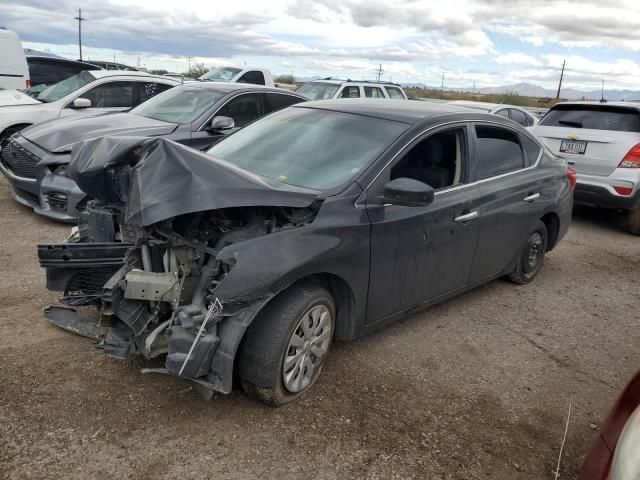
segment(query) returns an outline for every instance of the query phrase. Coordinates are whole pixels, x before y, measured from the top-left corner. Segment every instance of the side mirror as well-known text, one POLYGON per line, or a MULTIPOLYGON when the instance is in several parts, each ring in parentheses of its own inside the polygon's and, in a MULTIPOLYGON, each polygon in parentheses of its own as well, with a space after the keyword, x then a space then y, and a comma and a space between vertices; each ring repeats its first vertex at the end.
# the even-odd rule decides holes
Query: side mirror
POLYGON ((433 202, 434 196, 434 189, 427 184, 410 178, 397 178, 386 184, 383 191, 383 201, 390 204, 414 207, 421 207, 426 206, 433 202))
POLYGON ((231 129, 235 127, 235 123, 233 118, 228 117, 224 116, 215 116, 212 120, 207 130, 210 131, 215 131, 226 130, 231 129))
POLYGON ((86 108, 90 108, 91 106, 91 100, 84 98, 76 98, 73 102, 73 108, 80 109, 86 108))

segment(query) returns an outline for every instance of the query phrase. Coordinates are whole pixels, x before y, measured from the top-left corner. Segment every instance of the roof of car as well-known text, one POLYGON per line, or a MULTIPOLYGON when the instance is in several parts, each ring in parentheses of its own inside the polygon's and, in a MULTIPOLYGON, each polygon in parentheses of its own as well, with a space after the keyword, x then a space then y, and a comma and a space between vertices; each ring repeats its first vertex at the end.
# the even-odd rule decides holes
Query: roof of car
POLYGON ((329 83, 339 85, 346 83, 360 84, 390 86, 399 87, 401 85, 390 82, 381 82, 361 80, 359 82, 358 80, 342 79, 324 78, 326 79, 315 79, 306 83, 329 83))
POLYGON ((458 113, 469 113, 469 109, 451 104, 443 104, 424 102, 418 102, 406 100, 348 99, 336 99, 315 101, 294 105, 294 107, 305 108, 314 108, 375 117, 412 124, 428 117, 439 115, 458 113))
POLYGON ((494 103, 488 102, 484 102, 465 100, 454 100, 449 102, 450 103, 457 105, 489 111, 502 107, 503 108, 511 108, 523 110, 527 110, 520 106, 515 105, 494 103))
POLYGON ((172 81, 178 81, 173 78, 160 75, 156 75, 145 72, 139 71, 117 70, 105 70, 91 70, 91 74, 97 79, 102 78, 116 76, 130 76, 150 77, 158 79, 162 79, 172 81))
MULTIPOLYGON (((196 81, 187 81, 183 83, 182 87, 203 88, 227 92, 242 90, 254 90, 258 89, 266 91, 281 92, 292 94, 296 93, 285 89, 253 84, 232 82, 220 82, 200 81, 194 80, 196 81)), ((298 94, 295 95, 304 98, 298 94)))
POLYGON ((604 108, 613 106, 614 107, 624 107, 636 109, 640 110, 640 103, 636 102, 610 101, 571 101, 567 102, 560 102, 553 106, 574 105, 585 105, 600 106, 604 108))

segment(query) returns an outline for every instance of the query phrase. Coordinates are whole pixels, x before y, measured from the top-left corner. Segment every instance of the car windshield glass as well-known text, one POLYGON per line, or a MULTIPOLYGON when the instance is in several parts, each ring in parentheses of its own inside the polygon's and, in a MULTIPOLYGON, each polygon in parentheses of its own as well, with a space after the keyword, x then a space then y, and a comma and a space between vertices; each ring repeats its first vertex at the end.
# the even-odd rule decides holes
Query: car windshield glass
POLYGON ((372 161, 400 135, 409 126, 403 123, 339 112, 293 107, 273 114, 255 122, 224 140, 207 151, 216 158, 256 174, 273 179, 281 183, 319 190, 326 190, 342 185, 372 161))
POLYGON ((640 132, 640 112, 635 109, 611 106, 591 105, 562 105, 552 108, 539 124, 545 126, 550 126, 570 128, 578 128, 602 130, 628 132, 640 132))
POLYGON ((97 79, 88 71, 83 71, 79 73, 48 87, 38 94, 37 100, 47 103, 56 101, 81 88, 97 79))
POLYGON ((215 68, 198 78, 200 79, 198 80, 229 82, 239 73, 241 72, 241 69, 229 67, 222 67, 220 68, 215 68))
POLYGON ((226 93, 206 88, 200 88, 178 87, 166 91, 159 94, 131 110, 130 113, 149 118, 172 123, 181 124, 187 124, 191 123, 203 114, 211 107, 223 97, 226 93))
POLYGON ((318 100, 331 99, 339 89, 340 85, 328 83, 320 83, 312 82, 306 84, 299 88, 296 92, 302 95, 310 100, 318 100))

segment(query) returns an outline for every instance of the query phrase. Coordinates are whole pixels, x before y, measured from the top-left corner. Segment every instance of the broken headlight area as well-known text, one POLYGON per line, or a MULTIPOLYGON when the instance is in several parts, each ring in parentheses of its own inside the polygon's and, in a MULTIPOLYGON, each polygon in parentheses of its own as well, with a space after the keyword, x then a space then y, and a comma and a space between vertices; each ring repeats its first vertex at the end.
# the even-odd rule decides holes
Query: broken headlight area
POLYGON ((38 252, 41 265, 47 269, 47 289, 64 292, 61 301, 65 307, 48 307, 45 315, 51 323, 75 333, 94 338, 109 357, 123 359, 132 354, 140 354, 148 358, 166 354, 165 373, 200 380, 213 388, 211 364, 220 340, 218 328, 235 312, 224 307, 235 300, 218 298, 215 291, 239 260, 233 255, 225 255, 223 262, 218 255, 225 247, 262 236, 308 224, 315 218, 317 207, 298 208, 284 207, 238 207, 186 214, 145 227, 126 224, 117 207, 106 207, 89 202, 76 232, 67 243, 55 245, 39 245, 38 252), (91 320, 77 311, 78 306, 94 306, 98 316, 91 320))

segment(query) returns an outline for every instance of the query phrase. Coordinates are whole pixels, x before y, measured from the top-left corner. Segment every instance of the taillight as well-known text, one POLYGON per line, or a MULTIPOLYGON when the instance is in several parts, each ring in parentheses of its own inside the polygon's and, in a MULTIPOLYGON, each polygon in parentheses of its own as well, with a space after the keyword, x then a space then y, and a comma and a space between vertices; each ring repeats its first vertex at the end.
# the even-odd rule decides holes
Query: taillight
POLYGON ((576 172, 574 169, 569 167, 568 169, 567 167, 567 178, 568 178, 571 189, 574 189, 576 185, 577 181, 576 172))
POLYGON ((624 196, 628 196, 631 195, 633 189, 631 187, 627 187, 613 186, 614 190, 620 195, 624 196))
POLYGON ((640 168, 640 143, 632 148, 626 155, 618 167, 621 168, 640 168))
POLYGON ((26 80, 26 88, 30 88, 31 86, 31 82, 30 80, 26 80))

